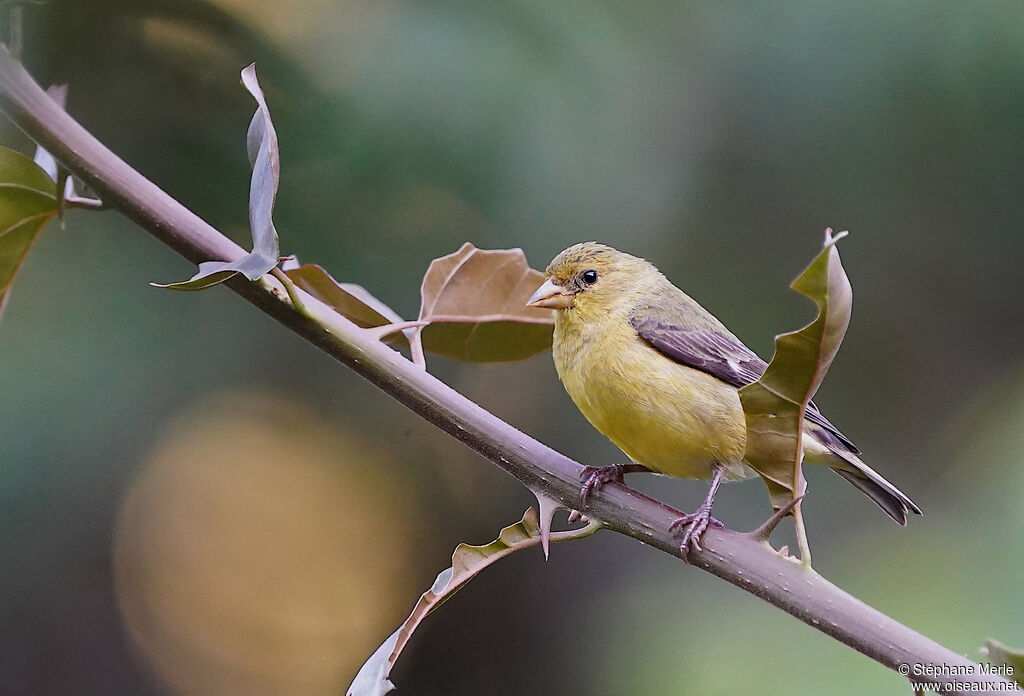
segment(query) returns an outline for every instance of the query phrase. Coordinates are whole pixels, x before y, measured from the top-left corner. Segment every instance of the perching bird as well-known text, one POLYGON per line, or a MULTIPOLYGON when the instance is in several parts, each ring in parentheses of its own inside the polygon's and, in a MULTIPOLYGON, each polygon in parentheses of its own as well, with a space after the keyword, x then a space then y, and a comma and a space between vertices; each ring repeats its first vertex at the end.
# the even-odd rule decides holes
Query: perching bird
MULTIPOLYGON (((685 478, 713 479, 708 496, 697 512, 684 517, 672 527, 684 527, 682 550, 696 549, 709 522, 712 503, 721 482, 756 476, 756 472, 743 462, 747 429, 737 389, 758 380, 768 365, 734 336, 721 322, 673 284, 649 262, 593 241, 570 246, 554 258, 545 271, 546 280, 527 302, 529 306, 555 309, 553 352, 555 367, 564 387, 585 417, 635 463, 631 466, 588 468, 580 497, 610 481, 621 480, 623 472, 645 470, 685 478)), ((908 497, 861 461, 857 447, 824 417, 812 401, 805 414, 804 462, 826 465, 862 491, 899 524, 906 524, 907 512, 922 513, 908 497)))

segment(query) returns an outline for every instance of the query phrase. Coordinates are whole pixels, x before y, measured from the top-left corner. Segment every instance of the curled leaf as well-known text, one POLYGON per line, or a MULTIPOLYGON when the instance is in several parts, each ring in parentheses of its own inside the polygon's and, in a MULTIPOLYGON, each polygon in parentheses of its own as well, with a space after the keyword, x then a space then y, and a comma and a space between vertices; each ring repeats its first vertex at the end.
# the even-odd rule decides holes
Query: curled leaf
POLYGON ((245 256, 233 262, 213 261, 201 263, 197 274, 187 281, 168 284, 152 284, 157 287, 178 290, 200 290, 220 283, 239 273, 251 281, 257 280, 276 266, 280 255, 278 234, 272 220, 273 209, 279 182, 280 169, 278 140, 266 101, 257 79, 254 62, 241 72, 242 83, 257 102, 257 108, 250 123, 247 134, 247 151, 252 171, 250 187, 249 216, 254 249, 245 256))
POLYGON ((278 235, 272 219, 273 210, 279 184, 280 164, 278 139, 265 98, 256 76, 254 62, 241 71, 241 81, 257 102, 257 108, 251 120, 247 133, 247 151, 252 171, 250 186, 249 215, 255 252, 273 258, 275 265, 280 253, 278 235))
MULTIPOLYGON (((359 670, 347 692, 347 696, 383 696, 395 688, 389 678, 390 672, 411 636, 424 618, 486 567, 515 551, 541 543, 540 521, 534 509, 529 507, 519 522, 503 528, 494 542, 480 546, 458 545, 452 557, 452 565, 437 576, 431 588, 423 593, 406 620, 371 656, 359 670)), ((586 537, 601 527, 598 523, 592 522, 584 527, 568 531, 551 533, 551 541, 562 541, 586 537)))
POLYGON ((29 158, 8 148, 0 147, 0 312, 5 304, 14 276, 42 228, 55 217, 58 211, 58 204, 54 182, 44 170, 29 158))
POLYGON ((543 280, 543 274, 530 268, 521 249, 481 250, 466 242, 457 252, 433 260, 422 281, 420 320, 431 322, 422 331, 423 349, 455 359, 482 362, 512 361, 524 359, 549 348, 552 340, 553 319, 551 310, 524 307, 526 302, 543 280))
MULTIPOLYGON (((804 493, 805 485, 801 469, 804 413, 839 348, 848 326, 852 305, 852 289, 842 266, 835 244, 846 232, 833 236, 830 228, 826 233, 823 250, 790 286, 810 299, 818 306, 818 317, 801 330, 776 336, 774 357, 759 380, 741 389, 739 393, 746 420, 747 432, 745 460, 762 476, 768 488, 772 505, 777 511, 804 493)), ((803 535, 799 504, 792 509, 798 525, 798 535, 803 535)), ((805 561, 808 555, 806 545, 802 540, 805 561)))

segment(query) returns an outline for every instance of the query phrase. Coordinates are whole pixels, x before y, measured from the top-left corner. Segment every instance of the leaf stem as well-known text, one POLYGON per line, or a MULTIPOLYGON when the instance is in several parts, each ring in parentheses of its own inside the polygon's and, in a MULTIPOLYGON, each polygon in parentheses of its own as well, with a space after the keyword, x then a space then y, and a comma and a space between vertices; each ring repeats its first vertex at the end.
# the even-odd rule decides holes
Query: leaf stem
POLYGON ((793 514, 794 526, 798 544, 800 551, 801 564, 806 568, 811 568, 811 553, 808 539, 801 508, 801 500, 798 500, 793 509, 793 514))
POLYGON ((312 317, 304 302, 299 295, 299 291, 297 287, 284 271, 278 266, 270 270, 270 274, 282 284, 291 302, 295 309, 305 316, 312 318, 312 317))

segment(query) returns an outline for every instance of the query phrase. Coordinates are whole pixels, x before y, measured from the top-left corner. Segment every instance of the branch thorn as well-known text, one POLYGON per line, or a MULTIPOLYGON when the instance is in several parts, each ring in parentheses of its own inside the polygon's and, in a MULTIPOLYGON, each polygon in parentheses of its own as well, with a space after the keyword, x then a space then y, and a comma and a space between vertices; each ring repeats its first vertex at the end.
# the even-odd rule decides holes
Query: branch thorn
POLYGON ((758 528, 746 534, 756 540, 764 543, 768 543, 769 537, 781 521, 798 505, 805 495, 801 495, 794 498, 778 510, 758 528))

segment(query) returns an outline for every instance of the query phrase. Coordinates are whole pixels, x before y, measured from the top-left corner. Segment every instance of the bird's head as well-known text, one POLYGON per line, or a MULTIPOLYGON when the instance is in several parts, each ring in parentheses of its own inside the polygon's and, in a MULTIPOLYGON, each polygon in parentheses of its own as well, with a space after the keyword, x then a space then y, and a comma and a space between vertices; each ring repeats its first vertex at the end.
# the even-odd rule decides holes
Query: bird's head
POLYGON ((596 242, 584 242, 570 247, 558 254, 548 266, 545 272, 546 280, 528 300, 527 306, 563 310, 607 310, 630 298, 645 282, 662 275, 647 261, 596 242))

